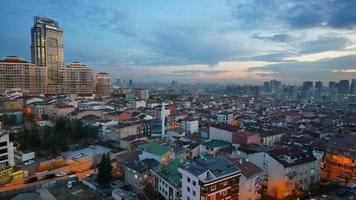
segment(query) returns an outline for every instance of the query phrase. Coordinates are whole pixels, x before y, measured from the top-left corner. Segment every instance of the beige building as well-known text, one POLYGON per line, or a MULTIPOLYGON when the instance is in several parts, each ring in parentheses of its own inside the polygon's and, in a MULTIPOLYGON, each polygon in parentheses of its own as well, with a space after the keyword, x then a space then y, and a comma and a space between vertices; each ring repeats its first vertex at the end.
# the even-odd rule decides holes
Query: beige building
POLYGON ((32 27, 31 34, 32 43, 31 48, 32 63, 38 66, 47 67, 47 73, 48 93, 52 93, 54 94, 63 92, 64 72, 64 66, 63 43, 63 32, 60 28, 58 22, 53 20, 42 17, 34 16, 34 26, 32 27))
POLYGON ((44 67, 37 66, 33 64, 28 62, 22 58, 13 56, 9 56, 0 61, 0 92, 3 93, 8 89, 18 89, 27 90, 32 93, 46 93, 46 68, 44 67))
POLYGON ((106 97, 110 96, 111 80, 110 75, 109 73, 101 72, 97 74, 95 80, 95 88, 96 96, 99 97, 106 97))
POLYGON ((65 92, 67 93, 74 94, 92 94, 94 91, 94 85, 93 74, 92 69, 91 69, 86 65, 81 63, 75 62, 73 62, 66 66, 64 73, 65 92))

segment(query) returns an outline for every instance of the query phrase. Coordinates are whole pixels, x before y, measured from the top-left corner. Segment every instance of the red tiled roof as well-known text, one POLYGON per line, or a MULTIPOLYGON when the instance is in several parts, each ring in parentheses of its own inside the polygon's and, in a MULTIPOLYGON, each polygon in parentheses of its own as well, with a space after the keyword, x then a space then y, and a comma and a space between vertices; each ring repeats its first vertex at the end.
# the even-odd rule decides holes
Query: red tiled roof
POLYGON ((250 162, 245 159, 241 158, 236 158, 238 159, 231 159, 230 161, 241 170, 241 173, 246 177, 250 177, 255 175, 263 171, 262 169, 255 165, 251 162, 250 162))

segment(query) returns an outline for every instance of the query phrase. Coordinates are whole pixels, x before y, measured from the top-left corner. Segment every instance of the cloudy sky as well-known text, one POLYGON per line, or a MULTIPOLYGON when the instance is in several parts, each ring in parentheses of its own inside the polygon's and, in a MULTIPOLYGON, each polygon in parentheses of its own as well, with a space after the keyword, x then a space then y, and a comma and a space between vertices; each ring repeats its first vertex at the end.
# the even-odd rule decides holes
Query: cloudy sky
POLYGON ((276 78, 291 83, 297 83, 303 80, 320 80, 324 81, 356 78, 356 0, 350 0, 178 0, 99 0, 11 0, 6 3, 2 2, 0 9, 0 56, 17 55, 30 60, 30 30, 33 23, 33 15, 43 16, 57 20, 64 31, 64 48, 65 62, 79 61, 88 65, 97 71, 108 71, 116 78, 127 79, 131 78, 135 81, 168 81, 172 80, 198 82, 224 82, 255 83, 276 78))

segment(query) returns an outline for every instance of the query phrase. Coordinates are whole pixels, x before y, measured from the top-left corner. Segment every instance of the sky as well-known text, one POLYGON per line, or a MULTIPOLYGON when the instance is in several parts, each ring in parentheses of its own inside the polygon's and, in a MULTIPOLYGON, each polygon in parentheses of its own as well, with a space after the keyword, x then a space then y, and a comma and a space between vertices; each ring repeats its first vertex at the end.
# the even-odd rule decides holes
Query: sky
POLYGON ((356 0, 178 0, 99 0, 10 0, 0 6, 0 57, 14 54, 30 61, 31 29, 33 22, 33 16, 42 16, 57 20, 64 33, 64 51, 65 63, 77 61, 87 64, 97 72, 102 71, 110 72, 114 79, 119 78, 125 80, 132 79, 138 82, 152 81, 157 82, 176 80, 180 82, 259 83, 266 80, 279 79, 286 83, 299 83, 305 80, 324 81, 356 78, 356 0))

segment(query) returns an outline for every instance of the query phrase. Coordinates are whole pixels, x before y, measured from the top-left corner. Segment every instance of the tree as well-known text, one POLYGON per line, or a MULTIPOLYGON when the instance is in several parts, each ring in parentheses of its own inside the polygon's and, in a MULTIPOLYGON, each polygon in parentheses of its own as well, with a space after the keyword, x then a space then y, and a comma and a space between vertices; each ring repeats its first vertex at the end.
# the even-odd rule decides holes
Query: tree
POLYGON ((112 168, 110 159, 109 154, 104 154, 103 153, 102 158, 98 166, 98 171, 97 180, 96 180, 99 184, 104 185, 105 185, 109 184, 112 180, 112 168))
POLYGON ((145 184, 144 191, 144 195, 146 199, 151 200, 156 200, 158 195, 157 194, 152 184, 147 182, 145 184))

